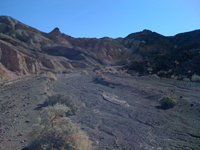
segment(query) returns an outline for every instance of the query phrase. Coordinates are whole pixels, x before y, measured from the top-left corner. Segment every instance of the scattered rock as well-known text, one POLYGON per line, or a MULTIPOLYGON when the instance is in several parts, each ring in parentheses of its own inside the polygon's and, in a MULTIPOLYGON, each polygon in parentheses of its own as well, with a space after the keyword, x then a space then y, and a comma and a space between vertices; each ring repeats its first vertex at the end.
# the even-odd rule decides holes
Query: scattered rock
POLYGON ((26 124, 27 122, 27 124, 31 122, 29 121, 25 121, 26 124))
POLYGON ((119 100, 118 96, 115 95, 110 93, 104 92, 103 91, 102 95, 104 99, 109 101, 110 102, 121 106, 130 107, 130 106, 126 101, 120 100, 119 100))
POLYGON ((22 136, 22 134, 20 133, 16 136, 22 136))

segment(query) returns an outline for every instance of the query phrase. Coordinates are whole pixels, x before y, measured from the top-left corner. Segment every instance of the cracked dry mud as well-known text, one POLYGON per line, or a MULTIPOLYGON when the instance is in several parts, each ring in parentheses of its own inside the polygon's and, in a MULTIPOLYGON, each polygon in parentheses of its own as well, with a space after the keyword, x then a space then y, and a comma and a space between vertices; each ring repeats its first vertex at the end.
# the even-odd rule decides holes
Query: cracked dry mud
POLYGON ((93 147, 100 150, 107 149, 113 150, 114 149, 170 149, 200 149, 200 83, 179 81, 168 79, 159 79, 148 77, 134 77, 122 75, 103 73, 107 78, 106 82, 98 83, 93 81, 92 72, 88 70, 89 74, 85 75, 81 75, 81 70, 67 74, 57 75, 57 81, 53 82, 45 79, 39 76, 32 76, 22 79, 18 79, 11 82, 0 82, 0 105, 1 109, 0 120, 0 149, 11 150, 18 150, 27 146, 30 141, 28 135, 32 125, 38 122, 38 118, 41 110, 36 110, 37 104, 42 104, 47 97, 54 94, 64 94, 75 100, 79 107, 79 113, 71 117, 72 121, 79 124, 81 129, 85 131, 93 142, 93 147), (168 109, 163 109, 158 105, 157 100, 164 95, 170 96, 176 99, 178 103, 175 107, 168 109))

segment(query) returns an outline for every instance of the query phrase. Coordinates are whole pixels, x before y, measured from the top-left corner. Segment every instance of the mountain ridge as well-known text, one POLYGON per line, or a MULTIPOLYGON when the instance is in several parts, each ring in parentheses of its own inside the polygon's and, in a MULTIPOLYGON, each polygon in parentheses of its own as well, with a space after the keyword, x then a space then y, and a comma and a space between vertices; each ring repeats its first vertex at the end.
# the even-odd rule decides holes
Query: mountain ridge
POLYGON ((4 16, 0 16, 0 59, 1 66, 0 71, 0 79, 7 79, 11 78, 9 74, 13 74, 13 76, 21 76, 35 74, 40 74, 47 70, 50 71, 55 72, 59 70, 62 71, 75 68, 100 67, 104 67, 110 65, 122 65, 121 70, 126 69, 128 74, 146 75, 157 74, 161 71, 168 72, 171 68, 172 72, 158 75, 161 77, 170 77, 174 75, 179 77, 179 79, 187 78, 191 78, 194 73, 200 75, 200 68, 195 64, 199 64, 198 57, 199 59, 200 45, 200 30, 195 30, 190 32, 180 33, 173 36, 164 36, 146 29, 140 32, 132 33, 123 38, 116 38, 116 39, 105 37, 99 39, 95 38, 75 38, 60 32, 58 27, 54 28, 51 32, 47 33, 40 31, 21 22, 11 17, 4 16), (188 66, 192 66, 184 70, 184 66, 188 66), (175 62, 179 62, 178 66, 175 62), (187 74, 188 70, 191 74, 187 74), (138 64, 140 69, 138 71, 138 64), (186 59, 187 56, 190 59, 186 59))

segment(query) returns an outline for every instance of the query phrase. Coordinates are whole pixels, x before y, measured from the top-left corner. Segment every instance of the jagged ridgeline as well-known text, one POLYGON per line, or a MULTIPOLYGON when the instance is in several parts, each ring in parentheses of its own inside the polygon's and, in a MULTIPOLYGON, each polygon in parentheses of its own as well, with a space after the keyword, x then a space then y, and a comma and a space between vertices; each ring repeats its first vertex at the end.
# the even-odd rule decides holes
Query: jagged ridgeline
POLYGON ((197 30, 185 33, 181 33, 174 36, 167 37, 148 30, 144 30, 141 32, 133 33, 124 38, 117 38, 115 39, 106 37, 98 39, 96 38, 75 38, 60 32, 59 28, 55 28, 51 33, 46 33, 24 24, 17 20, 7 16, 0 16, 0 79, 7 79, 32 74, 42 74, 47 71, 56 72, 65 72, 70 69, 76 68, 99 67, 110 65, 115 65, 120 66, 132 75, 148 75, 157 76, 190 81, 190 80, 194 80, 194 74, 197 81, 200 74, 200 30, 197 30))

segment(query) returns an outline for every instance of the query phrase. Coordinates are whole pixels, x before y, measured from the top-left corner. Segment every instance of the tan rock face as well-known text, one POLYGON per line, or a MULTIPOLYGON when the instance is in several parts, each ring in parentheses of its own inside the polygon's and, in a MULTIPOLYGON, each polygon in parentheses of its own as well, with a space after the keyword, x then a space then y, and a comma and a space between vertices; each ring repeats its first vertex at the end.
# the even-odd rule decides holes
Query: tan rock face
MULTIPOLYGON (((2 79, 6 79, 18 76, 21 76, 31 74, 39 74, 41 71, 46 70, 46 71, 53 70, 62 70, 74 68, 72 66, 66 58, 58 58, 50 56, 43 54, 41 54, 37 57, 32 57, 21 52, 10 44, 6 42, 2 41, 0 41, 0 64, 1 62, 0 71, 0 78, 2 79), (7 75, 10 74, 12 75, 7 75)), ((75 65, 78 66, 78 65, 79 64, 75 65)))
POLYGON ((1 55, 1 62, 8 70, 12 71, 16 71, 20 72, 20 62, 22 62, 19 52, 17 51, 9 45, 6 43, 1 41, 0 44, 2 57, 1 55))
POLYGON ((106 65, 114 62, 118 60, 127 50, 123 45, 116 40, 109 38, 95 39, 97 38, 80 38, 76 39, 64 34, 60 32, 59 28, 55 28, 54 30, 49 33, 45 33, 24 24, 10 17, 2 16, 0 19, 0 29, 1 49, 0 53, 1 59, 1 63, 10 71, 18 75, 37 74, 42 71, 46 70, 47 71, 62 70, 76 68, 83 68, 91 66, 106 65))
MULTIPOLYGON (((84 69, 88 65, 83 62, 73 61, 66 58, 68 57, 60 57, 50 56, 41 50, 46 47, 50 47, 58 45, 63 44, 67 47, 73 47, 66 39, 61 36, 63 36, 60 32, 58 28, 56 28, 48 34, 37 30, 22 23, 10 17, 2 16, 4 17, 0 17, 0 75, 0 79, 7 79, 12 78, 17 76, 21 76, 31 74, 41 74, 39 72, 71 69, 75 67, 79 68, 84 67, 84 69)), ((62 51, 56 56, 62 56, 64 51, 62 51)))
POLYGON ((2 55, 0 61, 3 66, 8 70, 13 72, 14 73, 18 75, 26 75, 30 73, 35 74, 39 69, 38 63, 37 63, 36 59, 30 57, 20 52, 7 43, 0 41, 0 46, 2 55))
POLYGON ((0 64, 0 77, 1 81, 3 78, 3 80, 10 79, 17 77, 14 73, 10 71, 3 65, 2 64, 1 62, 0 64))

